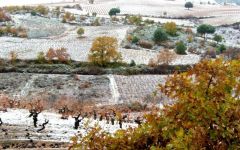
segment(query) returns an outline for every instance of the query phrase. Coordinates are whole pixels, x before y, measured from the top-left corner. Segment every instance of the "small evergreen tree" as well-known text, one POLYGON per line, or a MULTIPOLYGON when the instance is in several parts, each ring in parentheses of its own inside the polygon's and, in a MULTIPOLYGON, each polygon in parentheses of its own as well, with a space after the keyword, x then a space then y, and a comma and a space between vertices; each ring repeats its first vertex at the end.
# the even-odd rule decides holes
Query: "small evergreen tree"
POLYGON ((139 42, 140 39, 136 36, 133 36, 132 41, 132 43, 137 44, 135 43, 139 42))
POLYGON ((112 8, 109 12, 110 17, 111 16, 114 16, 118 13, 120 13, 120 9, 118 8, 112 8))
POLYGON ((193 8, 193 3, 191 2, 186 2, 185 4, 185 8, 188 8, 189 11, 189 8, 193 8))
POLYGON ((214 27, 211 25, 205 24, 203 24, 197 27, 197 32, 205 37, 203 38, 206 39, 206 34, 213 34, 215 31, 215 27, 214 27))
POLYGON ((218 47, 218 51, 221 53, 222 53, 226 50, 226 46, 223 44, 222 44, 218 47))
POLYGON ((176 45, 176 53, 182 55, 186 54, 186 50, 187 48, 183 42, 181 41, 179 42, 177 42, 176 45))
POLYGON ((131 68, 132 66, 136 66, 136 64, 134 60, 131 60, 130 64, 131 68))
POLYGON ((84 33, 85 32, 83 28, 79 28, 77 31, 77 34, 81 37, 84 33))
POLYGON ((213 40, 217 42, 217 45, 220 41, 221 43, 223 39, 221 35, 219 35, 215 34, 213 40))
POLYGON ((158 43, 158 42, 162 42, 167 40, 168 38, 168 37, 165 31, 160 28, 156 29, 156 31, 154 33, 154 38, 153 36, 154 41, 158 43))

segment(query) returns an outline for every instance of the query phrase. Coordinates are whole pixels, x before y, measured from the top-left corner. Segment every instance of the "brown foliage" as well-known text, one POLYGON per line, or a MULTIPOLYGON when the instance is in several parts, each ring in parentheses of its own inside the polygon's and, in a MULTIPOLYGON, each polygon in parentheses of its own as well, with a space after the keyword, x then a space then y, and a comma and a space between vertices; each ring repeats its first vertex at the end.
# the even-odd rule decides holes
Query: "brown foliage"
POLYGON ((163 50, 158 54, 157 59, 157 64, 161 64, 168 65, 176 59, 177 57, 176 53, 173 51, 167 50, 169 49, 165 49, 163 50))
POLYGON ((11 20, 10 16, 9 16, 2 10, 0 10, 0 22, 10 21, 11 20))
POLYGON ((121 54, 117 51, 118 45, 117 39, 112 37, 104 36, 102 37, 97 37, 94 41, 90 50, 89 57, 88 56, 89 61, 93 63, 101 66, 105 66, 107 64, 112 62, 116 62, 121 61, 121 54))
POLYGON ((172 36, 176 35, 177 31, 177 26, 175 22, 168 22, 164 24, 164 28, 168 34, 172 35, 172 36))
POLYGON ((140 40, 139 43, 140 46, 147 49, 152 49, 153 45, 153 43, 145 40, 140 40))
POLYGON ((114 134, 112 135, 103 131, 99 128, 95 128, 89 132, 86 136, 80 139, 79 143, 74 145, 75 148, 90 149, 105 149, 109 150, 120 149, 142 149, 146 150, 155 149, 208 149, 216 150, 223 149, 240 149, 240 131, 239 127, 240 115, 240 82, 239 78, 240 74, 240 61, 224 61, 220 59, 212 61, 205 60, 196 65, 190 70, 181 74, 175 74, 169 77, 164 85, 159 85, 159 90, 168 97, 175 100, 174 104, 165 106, 160 112, 150 114, 146 116, 146 122, 135 128, 130 128, 126 130, 119 130, 114 134))
POLYGON ((64 20, 69 21, 74 21, 76 18, 73 13, 72 15, 70 12, 66 12, 63 17, 64 20))
POLYGON ((240 49, 236 48, 230 48, 224 52, 224 55, 227 59, 231 60, 236 59, 240 60, 240 49))
POLYGON ((16 53, 17 52, 11 51, 10 54, 10 60, 12 64, 15 64, 18 56, 16 53))
POLYGON ((70 60, 70 55, 68 54, 66 49, 64 48, 56 49, 50 48, 47 53, 46 55, 46 59, 51 62, 51 61, 56 60, 60 61, 61 62, 66 62, 70 60))

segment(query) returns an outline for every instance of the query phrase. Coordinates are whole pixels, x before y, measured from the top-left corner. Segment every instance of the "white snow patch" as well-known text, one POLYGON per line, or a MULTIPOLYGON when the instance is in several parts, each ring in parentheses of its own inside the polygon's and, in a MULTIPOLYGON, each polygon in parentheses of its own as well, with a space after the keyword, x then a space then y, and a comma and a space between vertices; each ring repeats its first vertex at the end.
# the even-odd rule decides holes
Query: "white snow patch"
MULTIPOLYGON (((113 75, 108 75, 108 77, 110 81, 110 87, 112 95, 112 99, 116 105, 117 103, 118 105, 120 96, 118 89, 117 84, 113 75)), ((113 101, 109 102, 112 103, 112 102, 113 101)))
MULTIPOLYGON (((24 132, 26 128, 32 130, 36 131, 34 133, 38 135, 48 135, 48 139, 41 139, 44 140, 68 142, 69 142, 71 137, 81 134, 85 135, 87 131, 84 125, 87 122, 89 122, 89 129, 98 125, 105 131, 110 132, 108 133, 113 133, 120 129, 119 126, 118 122, 115 121, 115 125, 107 124, 105 120, 103 121, 93 120, 91 117, 90 119, 86 118, 80 123, 80 126, 78 130, 74 130, 73 128, 74 124, 74 118, 70 117, 66 120, 60 119, 61 115, 51 112, 47 112, 45 111, 39 114, 38 121, 38 125, 41 125, 46 119, 50 122, 46 125, 46 129, 42 132, 40 133, 36 133, 37 129, 41 128, 40 126, 37 128, 33 128, 33 119, 29 117, 29 111, 24 109, 8 109, 8 111, 6 112, 1 112, 0 110, 0 117, 2 120, 4 124, 13 125, 19 127, 19 129, 23 129, 24 132)), ((123 123, 122 129, 126 129, 130 127, 136 127, 137 125, 133 123, 123 123)))

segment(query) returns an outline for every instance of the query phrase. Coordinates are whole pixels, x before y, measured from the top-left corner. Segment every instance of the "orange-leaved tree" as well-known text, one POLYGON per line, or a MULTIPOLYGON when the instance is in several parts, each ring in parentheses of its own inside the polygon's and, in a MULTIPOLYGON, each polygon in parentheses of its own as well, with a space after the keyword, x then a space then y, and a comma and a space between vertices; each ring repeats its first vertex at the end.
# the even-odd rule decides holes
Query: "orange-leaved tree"
POLYGON ((117 51, 118 45, 117 39, 112 37, 104 36, 100 37, 97 37, 94 41, 90 50, 89 57, 88 56, 89 61, 100 66, 105 66, 109 63, 113 62, 117 62, 121 61, 121 54, 117 51))
POLYGON ((67 49, 65 48, 59 48, 57 49, 49 48, 48 52, 46 54, 46 59, 50 62, 54 60, 57 60, 61 62, 68 62, 70 60, 70 56, 67 52, 67 49))
POLYGON ((224 61, 220 59, 215 60, 204 60, 185 73, 175 74, 168 78, 164 85, 159 85, 159 90, 170 98, 175 100, 175 103, 171 105, 167 105, 158 113, 154 113, 146 116, 146 122, 136 128, 130 128, 126 130, 120 130, 112 135, 98 128, 94 128, 85 136, 81 138, 79 143, 73 146, 80 149, 105 149, 109 150, 122 149, 132 150, 139 149, 152 149, 156 150, 165 149, 211 149, 215 150, 236 149, 240 149, 240 77, 240 61, 224 61))

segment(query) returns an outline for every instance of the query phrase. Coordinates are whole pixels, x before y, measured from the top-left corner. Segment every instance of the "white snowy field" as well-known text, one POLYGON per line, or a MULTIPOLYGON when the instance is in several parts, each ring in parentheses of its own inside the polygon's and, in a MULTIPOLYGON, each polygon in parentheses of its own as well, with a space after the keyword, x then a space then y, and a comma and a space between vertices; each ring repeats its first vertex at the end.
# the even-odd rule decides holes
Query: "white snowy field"
MULTIPOLYGON (((119 25, 115 26, 100 26, 94 27, 90 26, 84 27, 85 31, 84 38, 78 38, 75 27, 70 27, 67 32, 68 33, 56 37, 52 37, 45 39, 27 39, 7 37, 0 37, 0 57, 3 58, 8 59, 11 51, 17 52, 18 58, 23 59, 36 59, 39 52, 47 52, 49 48, 59 48, 63 47, 66 48, 72 59, 78 61, 88 61, 88 55, 90 48, 91 50, 92 43, 95 38, 99 36, 109 36, 116 37, 120 43, 124 38, 129 27, 130 26, 126 26, 119 25)), ((131 62, 132 59, 138 64, 148 64, 149 60, 157 56, 158 52, 147 50, 142 50, 124 49, 119 46, 119 50, 123 57, 123 61, 127 62, 131 62)), ((179 56, 173 64, 194 64, 200 61, 200 56, 193 54, 188 54, 190 55, 179 56)))
MULTIPOLYGON (((1 0, 0 2, 0 6, 20 5, 24 5, 39 4, 43 4, 60 3, 70 3, 75 1, 73 0, 20 0, 1 0)), ((95 3, 106 3, 106 2, 119 4, 123 3, 130 3, 128 2, 135 4, 133 3, 145 4, 147 3, 155 5, 154 4, 166 3, 183 4, 187 1, 185 0, 168 1, 166 0, 151 0, 151 2, 148 0, 130 0, 132 1, 126 0, 96 0, 95 3)), ((215 0, 189 0, 192 2, 196 4, 199 4, 200 2, 204 3, 208 3, 208 2, 212 3, 216 3, 215 0)), ((75 0, 76 3, 85 3, 85 4, 89 1, 85 0, 75 0)))
POLYGON ((72 2, 72 0, 1 0, 0 2, 0 6, 7 6, 22 5, 29 5, 40 4, 55 3, 59 3, 63 2, 61 3, 68 2, 72 2))
MULTIPOLYGON (((0 111, 0 117, 2 121, 4 126, 11 126, 13 130, 12 131, 8 130, 9 134, 13 133, 20 136, 14 137, 16 139, 10 139, 8 140, 13 140, 18 139, 23 140, 27 138, 23 136, 28 132, 30 133, 30 137, 37 140, 65 142, 69 142, 71 138, 71 137, 76 136, 80 134, 84 134, 93 127, 99 126, 100 127, 105 131, 111 133, 113 133, 120 129, 118 122, 116 120, 114 125, 108 124, 107 124, 105 120, 101 121, 90 119, 85 118, 80 124, 80 126, 78 130, 74 130, 74 118, 70 117, 66 120, 60 119, 61 115, 51 112, 47 112, 45 111, 39 114, 38 121, 38 127, 36 128, 33 127, 33 119, 29 117, 29 111, 24 109, 9 109, 7 110, 9 111, 5 112, 0 111), (45 130, 41 132, 37 133, 38 132, 36 131, 42 127, 40 126, 45 120, 49 120, 49 122, 46 126, 45 130), (87 126, 84 124, 88 124, 87 126)), ((133 123, 123 123, 122 129, 126 129, 130 127, 137 127, 137 124, 133 123)), ((0 141, 2 137, 0 135, 0 141)))

